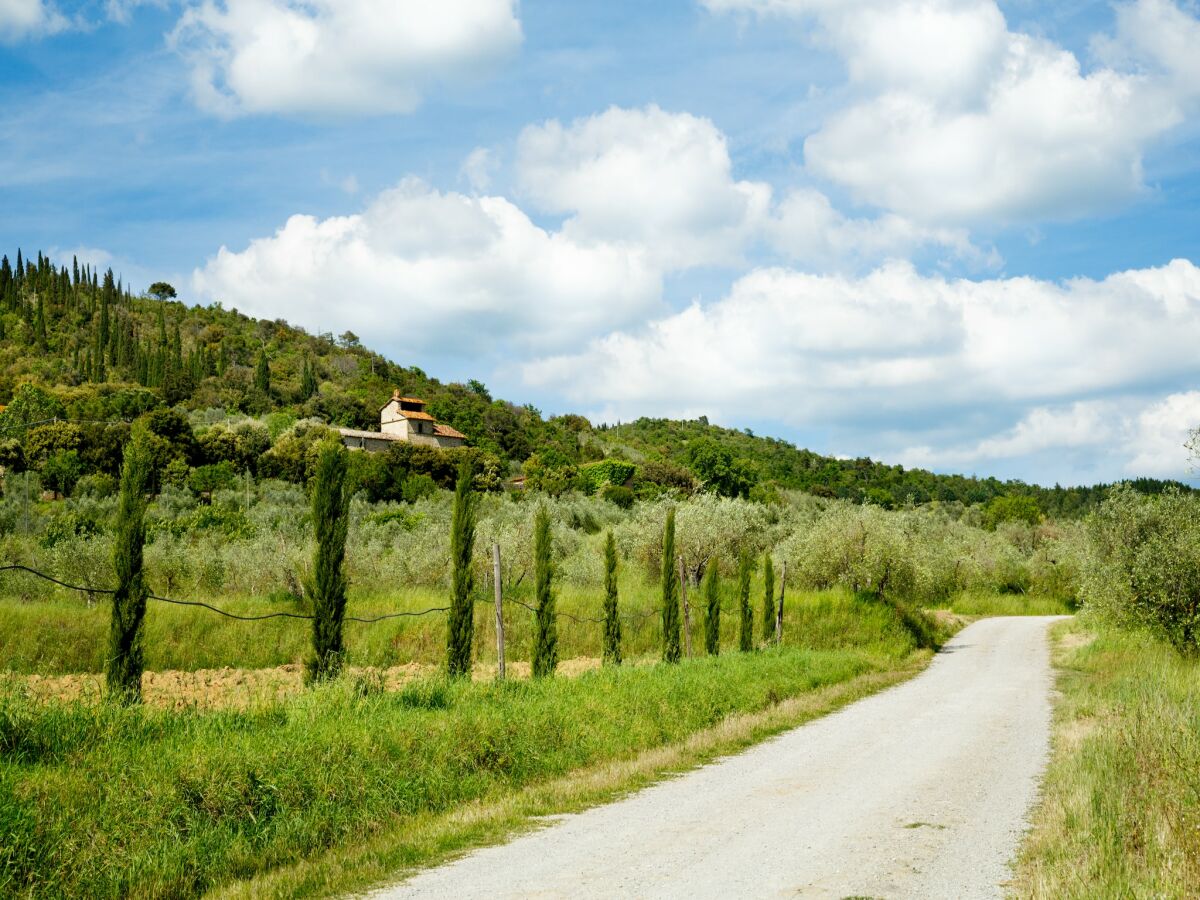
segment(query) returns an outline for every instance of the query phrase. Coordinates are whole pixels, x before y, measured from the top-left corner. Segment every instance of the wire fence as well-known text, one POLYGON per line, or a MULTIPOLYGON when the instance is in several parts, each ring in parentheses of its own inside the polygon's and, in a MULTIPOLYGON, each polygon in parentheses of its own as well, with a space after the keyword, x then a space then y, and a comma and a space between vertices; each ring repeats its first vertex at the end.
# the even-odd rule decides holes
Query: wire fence
MULTIPOLYGON (((147 599, 176 606, 200 608, 230 619, 241 621, 262 621, 279 618, 296 619, 310 621, 316 618, 310 614, 282 611, 256 615, 244 615, 227 611, 204 601, 184 600, 160 596, 150 593, 147 599)), ((20 564, 0 565, 0 572, 24 572, 68 590, 81 593, 111 596, 116 594, 116 590, 71 584, 39 570, 20 564)), ((424 617, 431 614, 449 612, 450 606, 426 608, 422 610, 393 612, 370 617, 346 616, 343 621, 363 624, 374 624, 391 619, 424 617)), ((556 615, 578 624, 604 624, 604 616, 584 617, 556 609, 556 615)), ((626 622, 640 622, 660 614, 660 610, 653 609, 641 612, 619 614, 619 618, 626 622)), ((521 607, 536 615, 537 608, 516 598, 506 597, 503 602, 521 607)), ((474 602, 493 605, 495 601, 481 596, 474 602)))

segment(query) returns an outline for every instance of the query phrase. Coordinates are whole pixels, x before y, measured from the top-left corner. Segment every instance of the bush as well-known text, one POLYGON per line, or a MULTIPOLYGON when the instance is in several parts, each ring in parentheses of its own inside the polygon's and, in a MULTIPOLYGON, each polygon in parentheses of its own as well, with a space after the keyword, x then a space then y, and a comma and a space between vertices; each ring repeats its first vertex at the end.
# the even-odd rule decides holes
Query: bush
POLYGON ((592 463, 582 466, 579 470, 579 479, 585 493, 592 494, 606 486, 624 486, 632 479, 636 471, 636 466, 629 462, 617 459, 607 459, 592 463))
POLYGON ((632 508, 635 502, 635 496, 632 489, 623 485, 609 484, 604 486, 601 492, 601 497, 606 501, 612 503, 622 509, 628 510, 632 508))
POLYGON ((1120 626, 1145 628, 1168 641, 1177 650, 1190 656, 1200 652, 1200 498, 1171 490, 1157 497, 1140 496, 1127 486, 1118 486, 1090 518, 1088 559, 1081 589, 1085 608, 1120 626))

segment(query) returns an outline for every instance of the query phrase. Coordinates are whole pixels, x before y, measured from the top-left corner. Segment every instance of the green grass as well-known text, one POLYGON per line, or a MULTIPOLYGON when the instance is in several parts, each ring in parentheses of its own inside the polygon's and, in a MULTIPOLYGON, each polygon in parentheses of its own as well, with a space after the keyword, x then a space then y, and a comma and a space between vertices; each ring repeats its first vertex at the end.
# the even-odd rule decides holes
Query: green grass
POLYGON ((1200 882, 1200 661, 1184 658, 1148 636, 1104 630, 1091 633, 1086 625, 1070 621, 1054 628, 1061 697, 1056 708, 1053 754, 1032 828, 1019 857, 1013 892, 1020 897, 1063 898, 1195 897, 1200 882))
MULTIPOLYGON (((899 632, 874 633, 873 649, 805 650, 786 648, 691 661, 677 666, 626 667, 540 682, 476 684, 427 680, 392 694, 365 691, 350 679, 247 712, 174 712, 100 704, 38 704, 9 689, 0 701, 0 893, 22 896, 91 897, 191 897, 232 880, 257 876, 332 849, 358 845, 378 835, 404 834, 408 823, 506 797, 588 766, 632 759, 644 751, 671 745, 738 714, 767 710, 782 700, 883 673, 895 673, 924 658, 899 632)), ((425 851, 426 856, 480 836, 467 826, 425 851)))
POLYGON ((949 609, 958 615, 973 616, 1069 615, 1074 613, 1074 606, 1058 598, 1036 595, 986 592, 982 593, 964 592, 954 596, 949 605, 949 609))
MULTIPOLYGON (((147 615, 145 644, 148 669, 189 671, 227 667, 255 669, 300 662, 310 650, 310 625, 307 621, 282 619, 254 622, 233 621, 204 610, 152 603, 147 615)), ((102 671, 110 612, 106 599, 89 608, 79 600, 0 601, 0 670, 21 674, 51 675, 102 671)), ((903 630, 893 613, 882 605, 839 591, 792 593, 787 596, 785 612, 785 644, 814 649, 853 647, 876 649, 894 642, 903 630)), ((403 618, 372 625, 349 623, 345 631, 352 664, 388 667, 412 662, 442 664, 445 651, 445 614, 437 613, 421 618, 403 618)), ((436 590, 415 588, 390 596, 351 595, 349 614, 362 616, 447 605, 447 595, 436 590)), ((560 620, 560 658, 602 656, 602 624, 573 621, 564 614, 560 620)), ((622 623, 624 651, 629 658, 656 655, 660 647, 661 619, 657 614, 622 623)), ((533 641, 533 615, 511 603, 506 608, 507 657, 511 660, 529 660, 533 641)), ((603 592, 565 586, 559 590, 559 611, 584 618, 599 617, 603 592)), ((495 661, 494 607, 481 603, 476 606, 476 659, 486 664, 495 661)), ((658 609, 658 587, 629 578, 622 585, 621 609, 629 613, 658 609)), ((215 600, 221 608, 243 614, 260 614, 279 610, 304 611, 297 603, 257 599, 215 600)), ((727 596, 722 616, 722 647, 735 648, 737 624, 733 598, 727 596)), ((691 592, 693 646, 697 654, 703 650, 703 624, 698 591, 691 592)))

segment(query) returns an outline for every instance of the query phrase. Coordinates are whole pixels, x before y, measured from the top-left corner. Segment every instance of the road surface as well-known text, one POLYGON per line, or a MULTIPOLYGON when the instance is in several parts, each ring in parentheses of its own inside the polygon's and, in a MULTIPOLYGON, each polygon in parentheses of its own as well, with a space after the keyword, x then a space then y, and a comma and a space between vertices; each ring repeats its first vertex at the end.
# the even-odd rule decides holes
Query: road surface
POLYGON ((1046 616, 983 619, 960 632, 918 677, 745 751, 641 791, 617 802, 559 819, 551 826, 418 874, 402 884, 373 895, 379 898, 572 898, 615 897, 712 898, 765 897, 991 898, 1000 895, 1048 754, 1051 682, 1046 616))

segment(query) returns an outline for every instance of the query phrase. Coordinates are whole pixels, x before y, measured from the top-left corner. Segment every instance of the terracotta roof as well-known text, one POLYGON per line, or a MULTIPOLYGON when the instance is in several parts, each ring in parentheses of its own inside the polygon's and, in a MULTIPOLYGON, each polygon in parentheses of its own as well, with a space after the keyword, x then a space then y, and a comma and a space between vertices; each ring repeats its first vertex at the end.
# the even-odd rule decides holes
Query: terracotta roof
POLYGON ((433 416, 423 411, 399 410, 397 414, 406 419, 428 421, 432 422, 436 421, 433 416))
POLYGON ((404 396, 400 395, 399 391, 394 391, 391 399, 403 403, 412 403, 425 405, 425 401, 419 398, 404 396))
POLYGON ((391 441, 403 440, 400 436, 388 433, 346 428, 338 428, 338 432, 345 437, 376 439, 391 441))
POLYGON ((463 439, 465 440, 466 436, 452 427, 444 424, 434 424, 434 434, 437 436, 463 439))

